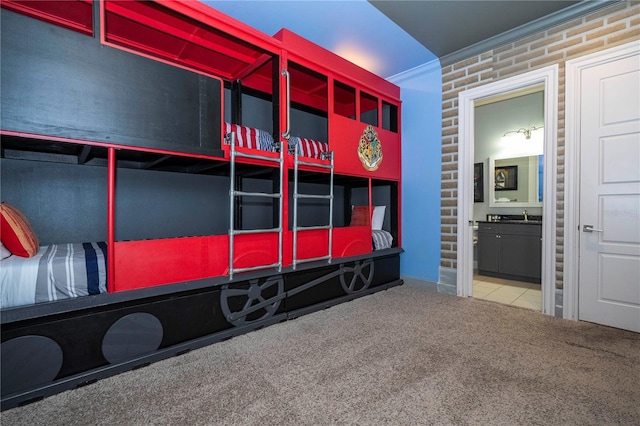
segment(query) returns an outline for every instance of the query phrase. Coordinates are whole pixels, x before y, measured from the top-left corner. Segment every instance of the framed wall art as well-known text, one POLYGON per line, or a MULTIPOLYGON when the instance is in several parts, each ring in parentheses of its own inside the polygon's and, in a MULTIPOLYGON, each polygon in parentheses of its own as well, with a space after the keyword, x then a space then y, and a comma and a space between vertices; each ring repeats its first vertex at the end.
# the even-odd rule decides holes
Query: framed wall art
POLYGON ((474 163, 474 202, 484 202, 484 180, 483 167, 483 163, 474 163))
POLYGON ((510 166, 496 167, 494 173, 494 187, 496 191, 517 190, 518 187, 517 182, 518 166, 514 165, 515 166, 510 166))

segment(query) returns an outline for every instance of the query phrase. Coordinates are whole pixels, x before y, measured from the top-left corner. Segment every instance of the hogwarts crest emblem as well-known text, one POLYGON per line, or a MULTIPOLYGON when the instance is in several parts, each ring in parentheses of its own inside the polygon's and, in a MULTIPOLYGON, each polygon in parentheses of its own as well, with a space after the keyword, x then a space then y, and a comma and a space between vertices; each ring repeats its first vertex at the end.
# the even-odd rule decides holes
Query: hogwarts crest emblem
POLYGON ((381 143, 373 126, 370 125, 365 128, 358 145, 358 155, 365 169, 369 171, 375 171, 381 163, 383 158, 381 143))

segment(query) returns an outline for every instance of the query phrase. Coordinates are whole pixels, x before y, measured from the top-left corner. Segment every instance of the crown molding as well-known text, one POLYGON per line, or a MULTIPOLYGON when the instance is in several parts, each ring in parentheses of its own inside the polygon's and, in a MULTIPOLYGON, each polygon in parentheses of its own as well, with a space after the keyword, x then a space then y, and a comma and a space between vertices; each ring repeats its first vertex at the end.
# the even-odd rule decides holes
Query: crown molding
POLYGON ((440 58, 440 65, 444 67, 481 54, 536 33, 550 28, 600 9, 609 7, 627 0, 586 0, 543 17, 527 23, 454 52, 440 58))
POLYGON ((426 63, 422 64, 410 69, 406 70, 394 75, 387 78, 387 80, 395 84, 400 86, 407 82, 412 82, 416 78, 418 78, 432 72, 441 72, 441 67, 439 59, 437 58, 426 63))

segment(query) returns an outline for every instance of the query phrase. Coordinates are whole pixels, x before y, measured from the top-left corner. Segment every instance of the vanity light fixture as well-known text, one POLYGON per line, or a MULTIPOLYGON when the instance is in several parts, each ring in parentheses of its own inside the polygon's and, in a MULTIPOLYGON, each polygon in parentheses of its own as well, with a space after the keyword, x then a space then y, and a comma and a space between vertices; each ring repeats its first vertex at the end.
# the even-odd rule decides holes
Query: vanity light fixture
POLYGON ((503 135, 503 137, 513 133, 520 133, 524 134, 526 140, 527 139, 531 139, 531 132, 535 130, 537 130, 543 128, 543 126, 535 127, 537 126, 533 126, 527 129, 523 128, 521 128, 517 130, 505 132, 503 135))

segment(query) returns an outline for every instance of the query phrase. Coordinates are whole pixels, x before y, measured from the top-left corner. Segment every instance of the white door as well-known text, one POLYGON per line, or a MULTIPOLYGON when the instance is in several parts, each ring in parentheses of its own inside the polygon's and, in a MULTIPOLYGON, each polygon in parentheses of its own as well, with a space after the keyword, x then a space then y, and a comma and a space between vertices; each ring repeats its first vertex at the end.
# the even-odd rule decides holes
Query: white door
POLYGON ((640 332, 640 52, 637 48, 634 54, 583 69, 580 90, 580 247, 578 303, 578 319, 640 332))

